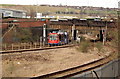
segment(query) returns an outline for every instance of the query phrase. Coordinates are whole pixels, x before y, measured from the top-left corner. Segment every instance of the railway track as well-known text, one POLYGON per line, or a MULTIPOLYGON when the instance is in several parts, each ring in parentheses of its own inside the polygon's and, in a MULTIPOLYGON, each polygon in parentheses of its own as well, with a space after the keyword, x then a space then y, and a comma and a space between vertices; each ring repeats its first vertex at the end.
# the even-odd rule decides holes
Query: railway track
POLYGON ((0 54, 12 53, 19 52, 31 51, 44 50, 54 49, 63 48, 72 47, 77 45, 71 44, 71 45, 67 45, 57 46, 49 47, 37 48, 27 49, 15 50, 2 51, 0 51, 1 53, 0 54))
POLYGON ((81 73, 84 72, 92 70, 105 64, 111 61, 111 59, 112 53, 111 55, 99 58, 99 59, 94 60, 91 62, 83 63, 85 64, 81 65, 67 69, 59 71, 58 71, 51 73, 43 75, 36 77, 30 78, 33 79, 42 79, 40 78, 44 79, 55 78, 61 79, 60 78, 64 79, 62 78, 68 78, 81 73))

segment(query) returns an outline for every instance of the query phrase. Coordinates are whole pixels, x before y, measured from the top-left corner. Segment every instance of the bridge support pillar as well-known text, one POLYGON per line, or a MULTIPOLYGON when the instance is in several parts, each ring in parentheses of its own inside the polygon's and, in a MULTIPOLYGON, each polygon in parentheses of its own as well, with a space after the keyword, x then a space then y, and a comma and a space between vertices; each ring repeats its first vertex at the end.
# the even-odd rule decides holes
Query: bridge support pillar
POLYGON ((75 24, 73 24, 72 29, 72 40, 76 40, 76 36, 78 35, 76 35, 77 33, 77 32, 75 28, 75 24))
POLYGON ((44 24, 43 29, 43 45, 45 45, 46 41, 46 24, 44 24))

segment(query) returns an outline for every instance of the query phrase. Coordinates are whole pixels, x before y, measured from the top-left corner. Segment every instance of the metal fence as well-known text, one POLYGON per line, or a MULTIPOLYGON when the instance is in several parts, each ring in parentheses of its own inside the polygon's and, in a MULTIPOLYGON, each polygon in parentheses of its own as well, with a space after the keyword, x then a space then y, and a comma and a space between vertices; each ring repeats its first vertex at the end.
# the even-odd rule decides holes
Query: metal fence
POLYGON ((119 69, 120 71, 120 66, 119 68, 120 63, 120 59, 118 59, 113 61, 112 61, 107 64, 106 64, 103 66, 99 68, 95 69, 91 71, 88 71, 84 73, 80 74, 78 74, 67 79, 118 79, 118 76, 120 76, 119 69))
POLYGON ((2 47, 1 47, 3 51, 11 50, 15 50, 28 49, 37 48, 41 48, 45 46, 45 44, 44 46, 42 42, 36 42, 34 43, 22 43, 8 44, 2 44, 2 47))

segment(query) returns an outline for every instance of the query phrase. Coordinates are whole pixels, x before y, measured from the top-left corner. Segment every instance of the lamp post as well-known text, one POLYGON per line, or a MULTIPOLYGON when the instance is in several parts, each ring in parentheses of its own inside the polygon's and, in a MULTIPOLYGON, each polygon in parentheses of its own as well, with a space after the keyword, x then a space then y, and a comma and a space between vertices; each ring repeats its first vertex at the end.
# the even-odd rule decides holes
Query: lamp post
POLYGON ((108 10, 107 8, 106 15, 105 28, 103 34, 103 45, 105 45, 105 43, 107 40, 107 23, 108 15, 107 17, 108 11, 108 10))
POLYGON ((38 15, 37 16, 38 10, 38 6, 39 6, 38 4, 38 0, 36 0, 36 19, 37 21, 37 17, 38 15))
MULTIPOLYGON (((117 11, 118 17, 118 23, 117 27, 118 31, 118 47, 120 46, 120 39, 119 41, 120 37, 120 29, 119 31, 120 27, 120 10, 117 11)), ((118 48, 118 53, 120 53, 120 49, 118 48)), ((120 5, 120 2, 119 3, 120 5)), ((119 7, 120 7, 120 6, 119 5, 119 7)))

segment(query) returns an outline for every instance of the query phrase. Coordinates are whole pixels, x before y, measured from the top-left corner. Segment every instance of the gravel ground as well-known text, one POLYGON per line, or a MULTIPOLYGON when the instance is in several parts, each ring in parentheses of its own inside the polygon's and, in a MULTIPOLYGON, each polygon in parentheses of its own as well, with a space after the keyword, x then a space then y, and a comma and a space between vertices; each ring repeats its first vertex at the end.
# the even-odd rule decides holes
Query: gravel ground
MULTIPOLYGON (((24 53, 7 54, 2 55, 2 62, 3 77, 33 77, 38 76, 49 73, 57 71, 66 69, 72 67, 80 65, 87 62, 92 61, 95 59, 97 59, 101 57, 101 56, 105 56, 106 54, 110 54, 108 53, 104 53, 98 54, 97 51, 93 51, 88 53, 82 53, 78 51, 77 51, 75 47, 72 47, 68 48, 53 49, 49 50, 35 51, 24 52, 24 53)), ((108 49, 107 50, 108 52, 108 49)))

